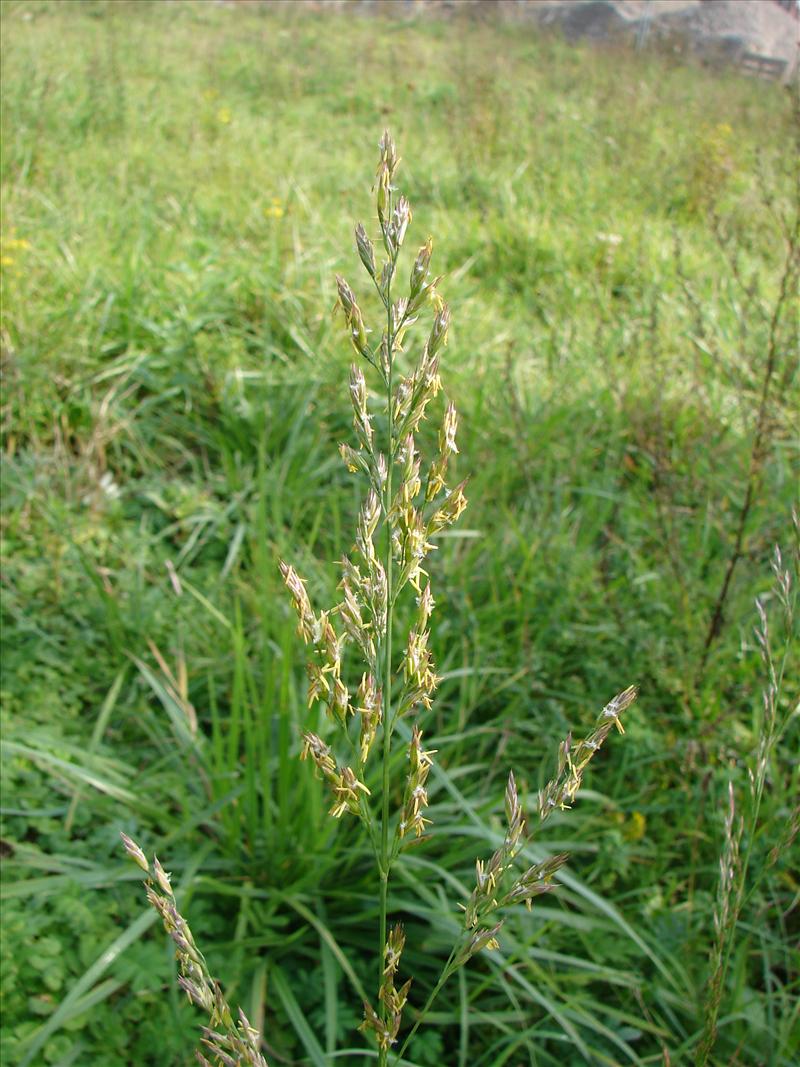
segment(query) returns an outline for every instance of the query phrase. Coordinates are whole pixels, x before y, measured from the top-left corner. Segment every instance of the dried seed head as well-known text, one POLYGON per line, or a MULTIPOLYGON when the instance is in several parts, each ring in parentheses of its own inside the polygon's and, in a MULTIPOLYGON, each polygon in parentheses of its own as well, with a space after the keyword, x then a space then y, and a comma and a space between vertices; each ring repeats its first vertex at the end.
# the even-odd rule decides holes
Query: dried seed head
POLYGON ((367 408, 367 390, 364 375, 360 368, 354 363, 351 367, 350 378, 350 392, 354 415, 354 423, 361 446, 371 454, 373 443, 373 432, 367 408))
POLYGON ((602 745, 613 725, 623 732, 620 716, 633 702, 637 695, 637 687, 629 687, 614 698, 603 710, 598 718, 593 732, 573 747, 570 734, 559 746, 557 776, 539 793, 539 814, 543 821, 557 808, 564 809, 570 805, 580 788, 584 772, 589 762, 602 745))
POLYGON ((449 453, 458 454, 458 449, 456 443, 456 437, 458 420, 456 410, 454 405, 451 401, 447 406, 439 436, 439 441, 440 453, 445 454, 449 453))
POLYGON ((555 887, 552 881, 553 877, 569 858, 568 853, 561 853, 539 864, 534 865, 524 872, 514 884, 512 888, 500 903, 504 905, 522 902, 529 908, 534 897, 552 891, 555 887))
POLYGON ((378 215, 383 226, 391 201, 391 193, 395 172, 399 163, 395 145, 387 129, 385 130, 379 145, 381 154, 376 177, 378 215))
POLYGON ((335 677, 328 709, 332 716, 342 725, 346 724, 348 714, 353 714, 354 710, 350 704, 349 691, 342 681, 340 677, 335 677))
POLYGON ((430 536, 455 523, 464 511, 467 505, 467 501, 463 491, 466 481, 462 481, 455 489, 450 492, 439 509, 434 513, 427 527, 427 536, 430 536))
POLYGON ((124 846, 129 856, 140 868, 144 872, 149 875, 149 866, 146 858, 141 848, 129 837, 121 831, 120 835, 124 846))
POLYGON ((426 629, 429 620, 435 605, 431 590, 430 583, 427 583, 417 599, 418 610, 417 623, 417 628, 420 632, 426 629))
POLYGON ((448 306, 442 303, 440 308, 437 310, 428 343, 429 352, 431 357, 435 356, 441 347, 446 345, 448 332, 450 324, 450 312, 448 306))
POLYGON ((392 255, 396 256, 403 243, 408 226, 412 218, 412 214, 409 202, 406 197, 401 195, 397 200, 392 211, 391 218, 386 228, 386 236, 391 246, 392 255))
POLYGON ((393 175, 400 161, 397 155, 395 142, 392 138, 388 129, 384 129, 379 145, 381 156, 381 162, 385 163, 393 175))
POLYGON ((330 685, 327 674, 319 664, 313 661, 307 663, 306 668, 309 679, 307 698, 307 703, 309 707, 322 697, 327 697, 330 693, 330 685))
POLYGON ((411 272, 410 281, 410 295, 412 299, 420 295, 423 290, 428 274, 433 245, 432 238, 429 236, 425 244, 420 249, 418 253, 411 272))
POLYGON ((173 897, 173 893, 170 881, 170 876, 164 870, 157 857, 154 855, 153 866, 155 876, 161 890, 171 898, 173 897))
POLYGON ((350 767, 345 767, 333 785, 334 797, 334 803, 329 814, 335 818, 339 818, 347 811, 356 815, 361 815, 359 792, 370 795, 370 791, 365 784, 358 779, 350 767))
POLYGON ((310 755, 318 768, 324 776, 329 778, 336 773, 336 763, 332 757, 330 748, 315 734, 311 732, 305 732, 302 738, 303 743, 300 758, 305 761, 310 755))
POLYGON ((364 1019, 358 1030, 365 1033, 372 1031, 380 1049, 387 1050, 394 1044, 399 1030, 400 1018, 395 1019, 390 1017, 385 1024, 368 1003, 364 1001, 364 1019))
POLYGON ((412 731, 412 736, 408 751, 410 770, 406 785, 403 809, 397 832, 401 839, 412 831, 418 837, 422 836, 430 822, 423 814, 428 805, 428 797, 426 787, 427 779, 435 750, 424 751, 421 744, 422 734, 416 724, 412 731))
POLYGON ((402 924, 397 923, 390 932, 384 950, 384 967, 383 974, 385 979, 392 979, 396 973, 399 966, 400 959, 405 943, 405 937, 402 924))
MULTIPOLYGON (((235 1023, 221 990, 209 974, 204 958, 197 948, 188 925, 177 909, 168 875, 156 857, 153 865, 156 882, 165 895, 160 895, 149 877, 145 885, 147 899, 161 917, 165 929, 174 943, 180 971, 177 983, 193 1003, 207 1012, 212 1026, 221 1030, 202 1027, 203 1042, 214 1054, 216 1067, 269 1067, 260 1052, 261 1036, 240 1012, 240 1023, 235 1023)), ((141 868, 149 873, 146 859, 140 848, 127 835, 121 834, 127 852, 141 868)), ((199 1050, 195 1059, 205 1067, 212 1066, 199 1050)))
POLYGON ((349 331, 349 335, 352 343, 357 352, 372 362, 372 354, 367 341, 367 331, 353 291, 342 277, 337 275, 336 278, 338 294, 337 306, 342 308, 349 331))
POLYGON ((305 584, 294 569, 283 561, 279 561, 279 568, 285 584, 292 596, 294 607, 299 619, 298 633, 307 644, 317 640, 318 627, 317 620, 311 608, 310 602, 305 588, 305 584))
POLYGON ((362 454, 345 443, 340 443, 339 448, 340 454, 348 470, 352 473, 356 473, 360 471, 365 472, 369 469, 362 454))
POLYGON ((416 509, 410 506, 402 511, 398 517, 398 528, 396 532, 395 550, 401 565, 401 570, 397 587, 402 588, 408 581, 420 594, 421 590, 419 584, 420 576, 424 573, 421 565, 426 556, 434 547, 427 539, 428 532, 420 512, 416 509))
POLYGON ((509 772, 509 776, 505 796, 505 807, 508 826, 505 840, 505 844, 509 857, 513 858, 521 848, 526 822, 525 815, 519 800, 513 772, 509 772))
POLYGON ((426 485, 426 501, 430 502, 442 491, 447 488, 445 481, 450 455, 459 453, 456 443, 457 423, 457 412, 451 401, 447 406, 439 434, 439 454, 432 463, 429 469, 426 485))
POLYGON ((476 931, 462 950, 456 961, 457 965, 462 965, 478 952, 484 949, 495 950, 499 948, 499 943, 497 936, 503 924, 502 920, 492 927, 484 928, 476 931))
POLYGON ((373 246, 362 224, 358 223, 355 229, 356 244, 358 253, 362 263, 369 274, 374 278, 376 273, 376 266, 373 246))
POLYGON ((372 674, 363 674, 357 695, 358 705, 357 709, 361 719, 360 742, 359 756, 362 764, 366 763, 371 748, 376 736, 378 726, 381 721, 382 692, 376 685, 375 680, 372 674))
POLYGON ((386 457, 383 453, 379 453, 375 458, 375 467, 374 472, 376 484, 376 491, 380 494, 385 488, 388 476, 388 466, 386 457))

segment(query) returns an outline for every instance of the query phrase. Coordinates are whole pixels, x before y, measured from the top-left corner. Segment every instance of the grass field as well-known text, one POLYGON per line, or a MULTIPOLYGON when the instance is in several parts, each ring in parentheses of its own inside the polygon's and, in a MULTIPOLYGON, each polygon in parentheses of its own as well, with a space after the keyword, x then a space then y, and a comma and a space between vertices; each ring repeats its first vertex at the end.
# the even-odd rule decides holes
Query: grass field
POLYGON ((454 316, 442 377, 461 414, 459 477, 469 476, 469 512, 436 554, 438 698, 424 725, 439 762, 430 784, 434 838, 403 861, 390 903, 405 918, 412 1007, 419 1008, 443 958, 475 865, 502 833, 502 794, 509 765, 531 810, 565 731, 587 729, 604 703, 629 683, 641 686, 623 738, 614 738, 594 763, 575 811, 553 817, 533 852, 572 851, 561 890, 508 921, 501 953, 483 954, 446 990, 407 1056, 418 1067, 692 1063, 704 1024, 729 780, 733 783, 748 867, 723 986, 713 1063, 789 1067, 800 1058, 797 853, 791 855, 800 791, 797 633, 774 591, 773 546, 792 572, 798 475, 797 100, 786 88, 645 56, 584 50, 520 27, 357 18, 205 3, 25 2, 2 4, 3 712, 2 1064, 175 1066, 189 1062, 200 1019, 174 985, 174 958, 118 845, 120 829, 169 860, 183 909, 226 991, 264 1032, 270 1064, 351 1064, 367 1058, 357 1027, 378 909, 374 872, 359 828, 327 819, 324 789, 297 759, 300 729, 318 721, 305 707, 303 660, 276 561, 291 557, 321 601, 332 598, 359 501, 336 445, 352 438, 346 382, 351 353, 332 311, 337 271, 362 291, 351 226, 371 216, 370 180, 382 127, 392 127, 414 213, 411 248, 436 235, 435 266, 454 316), (764 598, 779 685, 773 726, 762 699, 770 681, 757 645, 755 596, 764 598))

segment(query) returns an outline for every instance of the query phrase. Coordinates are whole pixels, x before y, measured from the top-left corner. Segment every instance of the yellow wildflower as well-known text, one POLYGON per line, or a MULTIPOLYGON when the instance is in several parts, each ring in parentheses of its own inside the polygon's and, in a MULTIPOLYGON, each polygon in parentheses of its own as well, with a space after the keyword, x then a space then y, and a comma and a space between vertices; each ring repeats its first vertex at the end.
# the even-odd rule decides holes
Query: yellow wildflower
MULTIPOLYGON (((12 227, 9 234, 0 238, 0 246, 2 249, 0 256, 0 266, 8 268, 14 266, 17 260, 17 253, 23 253, 27 251, 31 248, 31 244, 27 239, 14 236, 15 231, 12 227)), ((13 274, 19 274, 19 271, 14 271, 13 274)))
POLYGON ((624 828, 623 833, 626 839, 632 842, 640 840, 645 836, 647 821, 643 813, 634 810, 631 814, 624 828))
POLYGON ((264 215, 268 218, 281 219, 285 213, 281 200, 277 197, 273 197, 270 205, 264 208, 264 215))

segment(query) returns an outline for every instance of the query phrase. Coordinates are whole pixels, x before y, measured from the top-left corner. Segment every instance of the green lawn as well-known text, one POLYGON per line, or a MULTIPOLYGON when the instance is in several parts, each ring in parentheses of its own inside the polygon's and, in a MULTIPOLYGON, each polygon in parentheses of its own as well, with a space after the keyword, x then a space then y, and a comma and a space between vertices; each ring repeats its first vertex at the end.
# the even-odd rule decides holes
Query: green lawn
POLYGON ((469 477, 469 509, 433 559, 437 607, 432 644, 443 682, 424 727, 439 764, 430 781, 433 838, 403 860, 389 904, 405 920, 412 1008, 420 1008, 447 952, 475 867, 502 835, 502 794, 510 765, 532 814, 565 732, 586 730, 609 697, 634 682, 642 694, 593 766, 575 810, 552 818, 534 849, 573 852, 559 891, 507 920, 501 953, 485 953, 447 988, 407 1056, 418 1067, 626 1064, 691 1064, 703 1027, 729 780, 733 782, 749 870, 722 994, 714 1063, 787 1067, 798 1062, 798 879, 787 843, 800 792, 797 637, 774 590, 773 546, 797 581, 791 510, 798 488, 798 300, 786 253, 797 225, 798 98, 783 87, 649 57, 576 48, 527 27, 315 15, 310 8, 11 0, 2 4, 3 744, 2 1064, 178 1066, 189 1062, 201 1018, 175 987, 173 955, 118 844, 121 829, 168 862, 195 934, 229 994, 264 1031, 270 1064, 362 1063, 360 983, 371 978, 378 903, 371 856, 358 826, 328 819, 324 788, 298 759, 300 730, 319 718, 306 710, 303 655, 276 561, 290 557, 320 601, 333 600, 338 560, 351 544, 359 496, 336 447, 353 439, 346 376, 352 354, 333 308, 336 272, 345 274, 375 318, 351 236, 355 220, 374 225, 370 187, 382 127, 392 127, 413 212, 411 252, 430 234, 454 324, 441 366, 446 392, 461 412, 458 477, 469 477), (780 684, 772 733, 762 699, 770 678, 757 650, 755 596, 763 596, 780 684), (747 778, 762 757, 764 792, 757 809, 747 778))

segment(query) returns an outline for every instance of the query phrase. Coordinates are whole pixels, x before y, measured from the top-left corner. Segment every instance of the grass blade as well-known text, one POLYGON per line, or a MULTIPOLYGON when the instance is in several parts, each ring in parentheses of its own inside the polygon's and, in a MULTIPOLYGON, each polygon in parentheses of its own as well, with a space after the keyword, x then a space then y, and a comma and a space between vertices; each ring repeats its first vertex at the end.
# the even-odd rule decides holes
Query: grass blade
POLYGON ((294 1029, 315 1067, 329 1067, 327 1059, 317 1039, 311 1030, 304 1014, 285 975, 280 966, 276 965, 272 968, 272 985, 277 993, 294 1029))

